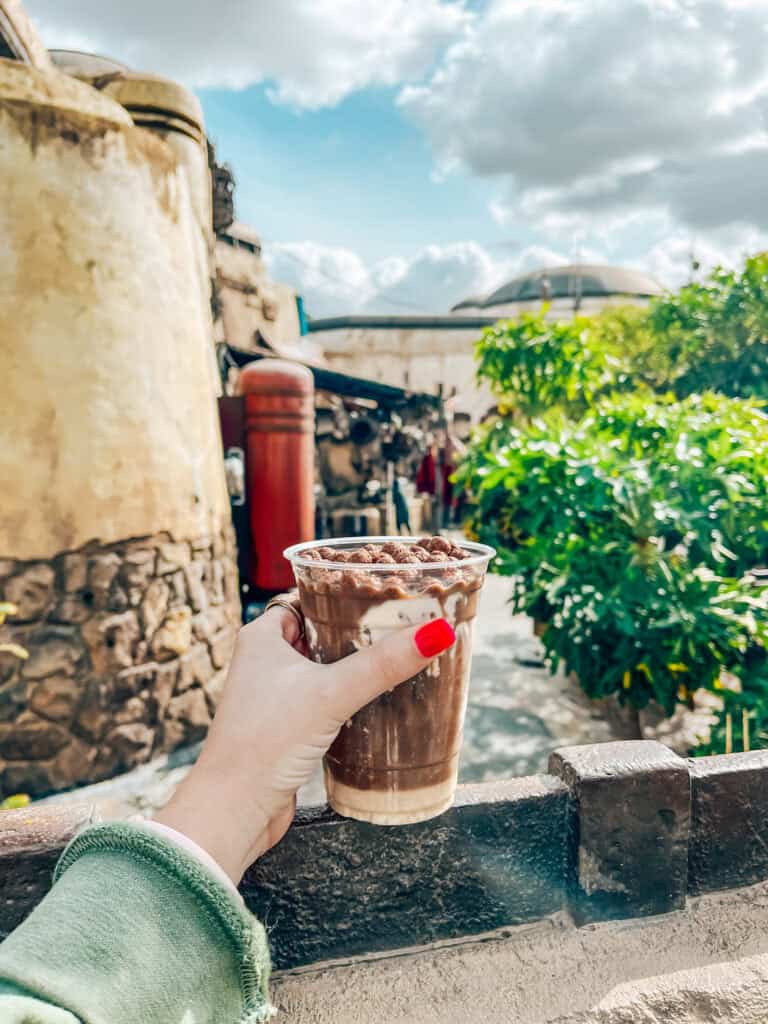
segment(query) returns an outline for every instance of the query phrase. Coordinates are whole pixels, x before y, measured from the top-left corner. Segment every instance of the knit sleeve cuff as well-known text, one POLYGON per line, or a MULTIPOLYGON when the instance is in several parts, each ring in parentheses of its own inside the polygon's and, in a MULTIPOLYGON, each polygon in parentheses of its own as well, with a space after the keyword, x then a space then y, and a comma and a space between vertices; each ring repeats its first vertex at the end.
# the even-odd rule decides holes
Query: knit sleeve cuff
POLYGON ((202 913, 215 923, 229 944, 237 964, 242 996, 243 1013, 238 1024, 256 1024, 270 1019, 276 1012, 269 999, 270 954, 264 927, 247 910, 233 886, 205 867, 201 860, 153 828, 126 822, 115 822, 90 826, 73 839, 60 858, 54 876, 55 883, 77 862, 93 853, 122 854, 142 863, 182 886, 185 892, 197 905, 202 913))

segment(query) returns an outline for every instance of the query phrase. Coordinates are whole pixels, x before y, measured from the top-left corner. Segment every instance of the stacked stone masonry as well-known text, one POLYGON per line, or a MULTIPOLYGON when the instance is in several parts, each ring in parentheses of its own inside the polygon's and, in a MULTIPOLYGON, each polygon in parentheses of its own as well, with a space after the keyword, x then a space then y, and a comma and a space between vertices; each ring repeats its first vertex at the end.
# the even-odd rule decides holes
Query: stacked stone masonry
POLYGON ((38 795, 104 779, 204 736, 220 694, 240 620, 239 590, 233 532, 228 525, 221 535, 178 542, 165 535, 134 539, 106 547, 92 544, 42 563, 0 559, 0 599, 17 605, 17 612, 0 631, 0 642, 12 641, 28 650, 26 660, 0 652, 0 792, 38 795))

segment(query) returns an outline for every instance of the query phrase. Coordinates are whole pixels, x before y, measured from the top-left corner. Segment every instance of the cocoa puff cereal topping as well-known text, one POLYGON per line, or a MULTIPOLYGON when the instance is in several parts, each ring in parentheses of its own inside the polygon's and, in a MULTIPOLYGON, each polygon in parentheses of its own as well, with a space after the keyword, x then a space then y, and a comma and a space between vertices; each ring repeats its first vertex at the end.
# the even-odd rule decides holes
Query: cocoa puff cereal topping
POLYGON ((412 564, 463 560, 468 556, 462 549, 443 537, 433 536, 408 544, 396 541, 388 541, 382 544, 371 543, 350 552, 336 547, 324 546, 308 549, 302 553, 302 557, 315 561, 325 561, 337 563, 351 563, 364 565, 377 564, 412 564))

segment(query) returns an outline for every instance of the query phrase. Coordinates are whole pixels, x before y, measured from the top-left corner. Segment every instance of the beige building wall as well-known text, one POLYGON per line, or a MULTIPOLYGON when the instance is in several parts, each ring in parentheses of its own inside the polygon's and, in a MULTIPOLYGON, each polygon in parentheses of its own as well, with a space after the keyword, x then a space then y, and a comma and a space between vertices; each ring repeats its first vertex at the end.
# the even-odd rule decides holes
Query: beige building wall
POLYGON ((454 411, 469 413, 475 419, 481 417, 495 402, 487 385, 478 386, 475 380, 474 342, 479 338, 482 328, 459 328, 349 327, 314 332, 309 336, 322 346, 329 368, 391 385, 434 394, 441 383, 446 397, 455 391, 454 411))
POLYGON ((122 108, 80 83, 51 71, 44 74, 11 62, 0 62, 0 173, 6 190, 0 209, 0 357, 3 403, 0 473, 4 495, 0 513, 0 553, 20 559, 45 558, 95 539, 102 543, 166 530, 179 539, 219 529, 230 510, 224 486, 210 346, 211 327, 200 292, 200 267, 206 260, 190 203, 186 179, 166 146, 147 132, 134 128, 122 108))
POLYGON ((242 225, 234 224, 227 233, 234 245, 220 238, 216 241, 215 254, 217 283, 221 308, 220 339, 237 348, 248 351, 258 347, 256 334, 260 333, 267 342, 279 349, 295 345, 300 335, 300 328, 295 291, 287 285, 271 280, 260 253, 260 244, 257 234, 242 225))
POLYGON ((187 160, 153 132, 135 126, 122 106, 83 83, 54 71, 39 71, 17 61, 0 60, 0 238, 0 599, 16 607, 1 636, 26 648, 27 659, 0 654, 0 797, 17 791, 36 795, 103 779, 204 736, 219 697, 240 617, 239 586, 217 411, 208 246, 190 189, 187 160))

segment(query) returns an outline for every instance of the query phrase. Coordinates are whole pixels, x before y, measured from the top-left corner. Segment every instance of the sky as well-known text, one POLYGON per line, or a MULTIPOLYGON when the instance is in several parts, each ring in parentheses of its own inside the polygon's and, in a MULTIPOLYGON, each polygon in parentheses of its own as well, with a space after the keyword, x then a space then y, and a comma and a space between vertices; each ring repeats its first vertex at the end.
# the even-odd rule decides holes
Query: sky
POLYGON ((219 159, 230 164, 235 174, 237 216, 259 232, 273 275, 301 291, 310 314, 442 312, 469 295, 482 295, 522 271, 574 261, 609 263, 645 269, 670 288, 690 279, 692 253, 705 271, 715 264, 736 265, 745 255, 768 247, 768 124, 768 25, 764 0, 217 0, 134 0, 126 5, 100 0, 26 0, 25 5, 48 47, 81 48, 180 80, 198 93, 219 159))

